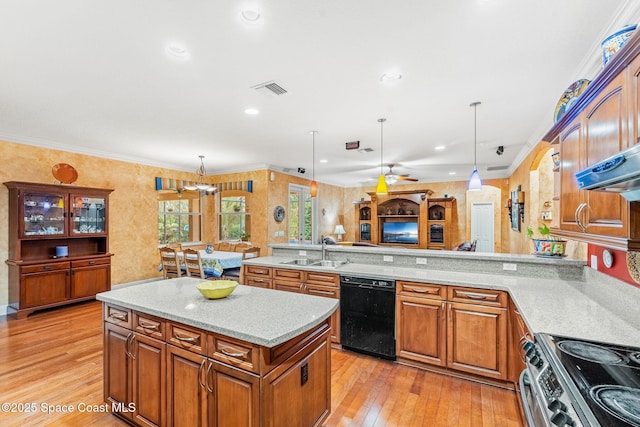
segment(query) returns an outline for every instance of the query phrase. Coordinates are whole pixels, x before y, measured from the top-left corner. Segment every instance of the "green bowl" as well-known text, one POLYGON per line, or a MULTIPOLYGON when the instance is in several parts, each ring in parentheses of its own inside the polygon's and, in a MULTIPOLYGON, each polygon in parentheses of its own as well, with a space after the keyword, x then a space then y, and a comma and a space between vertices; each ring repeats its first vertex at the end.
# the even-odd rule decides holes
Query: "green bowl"
POLYGON ((228 280, 216 280, 214 281, 210 281, 199 283, 197 286, 198 290, 202 293, 202 295, 209 299, 219 299, 224 298, 231 294, 236 288, 238 284, 238 281, 228 280))

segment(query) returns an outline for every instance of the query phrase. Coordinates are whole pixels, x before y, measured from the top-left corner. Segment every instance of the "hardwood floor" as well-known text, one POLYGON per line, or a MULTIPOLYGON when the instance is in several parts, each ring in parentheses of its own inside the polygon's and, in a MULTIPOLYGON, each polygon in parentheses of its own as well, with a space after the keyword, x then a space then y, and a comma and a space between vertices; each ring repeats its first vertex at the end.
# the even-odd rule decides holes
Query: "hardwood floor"
MULTIPOLYGON (((0 426, 125 426, 126 424, 107 412, 98 412, 103 408, 102 369, 102 326, 101 303, 89 302, 36 313, 22 320, 0 319, 0 403, 4 404, 0 413, 0 426)), ((398 426, 405 427, 418 426, 521 427, 518 405, 514 392, 412 368, 348 352, 332 350, 332 412, 325 426, 398 426)))

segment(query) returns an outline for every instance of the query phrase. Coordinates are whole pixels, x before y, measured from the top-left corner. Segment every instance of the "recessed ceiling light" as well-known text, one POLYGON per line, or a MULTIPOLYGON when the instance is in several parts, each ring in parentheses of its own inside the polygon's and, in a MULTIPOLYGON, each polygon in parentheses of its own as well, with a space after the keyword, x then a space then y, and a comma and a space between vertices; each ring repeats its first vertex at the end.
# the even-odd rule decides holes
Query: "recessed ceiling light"
POLYGON ((261 18, 261 14, 257 11, 248 9, 246 10, 242 10, 241 12, 241 16, 244 21, 250 23, 254 23, 258 22, 261 18))
POLYGON ((244 110, 245 114, 250 115, 257 115, 259 114, 259 110, 255 108, 248 108, 244 110))
POLYGON ((165 51, 167 55, 174 59, 185 60, 189 58, 189 54, 188 50, 184 47, 178 44, 170 44, 166 47, 165 51))
POLYGON ((456 175, 456 172, 455 171, 451 171, 447 174, 452 175, 456 175))
POLYGON ((328 163, 328 160, 326 159, 322 159, 318 162, 323 163, 328 163))
POLYGON ((388 72, 383 74, 380 78, 380 82, 388 82, 397 81, 401 79, 403 75, 397 72, 388 72))
POLYGON ((443 145, 439 145, 434 147, 434 150, 438 151, 442 151, 445 150, 446 147, 443 145))

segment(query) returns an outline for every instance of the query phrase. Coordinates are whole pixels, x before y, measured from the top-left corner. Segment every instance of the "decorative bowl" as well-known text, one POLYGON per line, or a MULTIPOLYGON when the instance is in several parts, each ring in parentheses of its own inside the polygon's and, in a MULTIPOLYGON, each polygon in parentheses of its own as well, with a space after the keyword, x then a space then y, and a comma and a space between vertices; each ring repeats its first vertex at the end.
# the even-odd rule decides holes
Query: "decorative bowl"
POLYGON ((563 257, 565 252, 565 246, 567 242, 562 240, 535 239, 533 239, 535 255, 542 256, 548 256, 563 257))
POLYGON ((620 50, 627 41, 633 34, 637 27, 637 25, 627 25, 621 29, 604 39, 601 44, 603 53, 603 62, 606 66, 616 52, 620 50))
POLYGON ((202 293, 202 295, 209 299, 219 299, 224 298, 231 294, 236 288, 239 282, 230 280, 215 280, 199 283, 197 286, 198 290, 202 293))

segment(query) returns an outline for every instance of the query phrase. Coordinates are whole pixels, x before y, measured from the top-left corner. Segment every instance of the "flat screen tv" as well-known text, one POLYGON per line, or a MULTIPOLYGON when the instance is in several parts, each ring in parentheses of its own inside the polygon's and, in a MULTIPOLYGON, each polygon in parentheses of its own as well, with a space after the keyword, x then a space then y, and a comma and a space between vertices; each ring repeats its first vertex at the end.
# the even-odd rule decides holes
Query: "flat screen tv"
POLYGON ((418 244, 418 222, 384 222, 382 225, 382 243, 414 244, 418 244))

